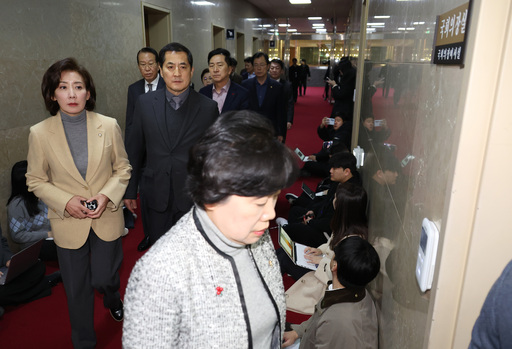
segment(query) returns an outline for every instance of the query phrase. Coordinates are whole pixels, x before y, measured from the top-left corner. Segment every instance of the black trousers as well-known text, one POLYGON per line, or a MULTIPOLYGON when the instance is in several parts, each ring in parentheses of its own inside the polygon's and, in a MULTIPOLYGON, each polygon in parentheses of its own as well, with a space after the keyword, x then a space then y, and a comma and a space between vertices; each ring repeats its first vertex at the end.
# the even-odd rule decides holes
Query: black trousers
POLYGON ((75 349, 94 348, 96 344, 96 337, 94 329, 94 288, 104 295, 103 302, 105 307, 110 308, 120 306, 120 296, 119 291, 120 283, 119 270, 123 257, 122 243, 120 238, 110 242, 102 241, 91 228, 87 242, 78 249, 68 249, 57 247, 57 251, 62 278, 66 293, 72 332, 72 341, 75 349))

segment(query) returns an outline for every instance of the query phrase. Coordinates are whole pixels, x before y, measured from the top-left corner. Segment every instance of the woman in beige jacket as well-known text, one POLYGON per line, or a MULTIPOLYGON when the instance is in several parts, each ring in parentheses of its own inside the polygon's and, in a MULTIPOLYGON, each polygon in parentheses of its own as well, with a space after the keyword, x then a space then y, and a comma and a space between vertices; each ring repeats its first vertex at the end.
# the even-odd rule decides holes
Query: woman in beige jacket
POLYGON ((75 348, 93 348, 96 343, 94 328, 94 288, 104 295, 103 302, 115 320, 121 321, 123 317, 123 305, 120 299, 118 270, 122 261, 122 247, 120 238, 123 231, 123 212, 119 207, 130 177, 131 168, 125 151, 120 129, 116 120, 93 112, 96 95, 94 84, 90 74, 72 58, 67 58, 53 64, 43 76, 42 91, 47 109, 52 116, 30 128, 29 143, 27 181, 28 188, 49 206, 48 215, 57 248, 57 252, 68 303, 72 332, 72 340, 75 348))

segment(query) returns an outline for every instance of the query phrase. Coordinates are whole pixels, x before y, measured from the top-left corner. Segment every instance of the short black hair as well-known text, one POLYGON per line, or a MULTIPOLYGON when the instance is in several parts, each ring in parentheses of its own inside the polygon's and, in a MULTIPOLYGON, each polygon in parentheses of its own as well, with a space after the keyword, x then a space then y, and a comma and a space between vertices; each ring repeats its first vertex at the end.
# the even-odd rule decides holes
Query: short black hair
POLYGON ((350 169, 352 174, 354 174, 357 170, 357 160, 354 155, 350 152, 346 151, 348 152, 340 152, 333 154, 329 160, 329 166, 332 168, 341 168, 345 169, 348 168, 350 169))
POLYGON ((253 63, 255 59, 259 58, 264 57, 267 65, 269 64, 269 58, 267 54, 263 52, 258 52, 254 54, 252 58, 253 58, 253 63))
POLYGON ((366 240, 358 236, 348 236, 337 244, 334 249, 335 254, 334 259, 337 264, 337 270, 336 274, 340 283, 346 288, 351 289, 356 289, 364 287, 378 275, 380 268, 380 259, 374 247, 366 240))
POLYGON ((145 48, 140 49, 137 54, 137 64, 139 64, 139 54, 142 53, 150 53, 154 55, 155 59, 155 60, 158 64, 159 59, 158 52, 157 54, 156 50, 150 47, 143 47, 145 48))
POLYGON ((292 62, 296 63, 297 61, 297 59, 296 58, 292 58, 292 62))
POLYGON ((185 52, 187 55, 187 60, 191 67, 193 67, 193 57, 191 52, 188 48, 181 44, 176 42, 173 42, 166 45, 160 50, 159 55, 159 61, 160 67, 162 67, 165 61, 165 56, 166 52, 185 52))
POLYGON ((233 57, 231 57, 230 62, 230 66, 234 68, 236 68, 238 63, 236 59, 233 57))
POLYGON ((244 60, 244 62, 249 63, 252 65, 253 63, 253 58, 252 56, 250 57, 246 57, 244 60))
POLYGON ((209 68, 205 68, 201 73, 201 80, 202 80, 205 74, 208 73, 209 73, 209 68))
POLYGON ((229 51, 223 48, 218 48, 209 52, 208 57, 208 65, 209 63, 211 58, 216 55, 222 55, 225 57, 225 61, 229 67, 230 65, 231 67, 231 55, 229 51))
POLYGON ((91 75, 83 66, 79 65, 74 58, 69 57, 58 61, 51 65, 45 73, 42 80, 41 89, 46 108, 50 113, 52 115, 56 115, 60 108, 60 107, 57 101, 52 99, 55 97, 55 91, 59 86, 62 73, 66 71, 72 71, 80 74, 84 81, 85 89, 91 94, 85 105, 86 110, 91 111, 95 109, 96 95, 95 86, 91 75))
POLYGON ((293 152, 274 137, 274 129, 268 120, 255 112, 246 110, 228 112, 221 115, 216 121, 205 133, 198 143, 191 148, 189 156, 187 186, 193 200, 198 205, 203 208, 207 204, 213 204, 221 202, 231 195, 236 195, 248 197, 261 197, 270 195, 293 184, 298 174, 298 165, 293 152))
POLYGON ((284 69, 284 64, 282 60, 275 58, 277 59, 272 59, 271 62, 272 63, 280 64, 279 65, 283 71, 284 69))

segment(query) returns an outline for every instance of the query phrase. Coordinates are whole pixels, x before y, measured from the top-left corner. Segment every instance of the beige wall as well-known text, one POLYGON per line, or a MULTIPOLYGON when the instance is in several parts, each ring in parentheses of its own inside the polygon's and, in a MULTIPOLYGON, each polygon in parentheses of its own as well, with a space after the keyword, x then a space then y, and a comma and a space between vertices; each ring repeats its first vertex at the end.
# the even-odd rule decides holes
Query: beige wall
MULTIPOLYGON (((50 1, 28 0, 1 0, 0 7, 0 108, 2 112, 0 122, 0 207, 4 207, 10 192, 10 169, 15 162, 26 158, 29 127, 47 117, 40 91, 41 80, 45 71, 53 62, 72 55, 89 70, 95 81, 97 92, 97 112, 116 118, 124 129, 127 86, 140 78, 136 63, 136 54, 143 44, 141 2, 134 0, 112 1, 90 0, 56 0, 50 1)), ((207 66, 206 57, 212 46, 211 24, 234 29, 245 34, 245 54, 252 54, 252 37, 259 34, 252 32, 253 24, 243 18, 261 17, 261 13, 244 1, 230 0, 215 1, 216 7, 193 6, 190 1, 156 0, 148 3, 171 11, 172 39, 186 45, 194 54, 196 73, 193 80, 196 86, 200 86, 200 71, 207 66)), ((6 209, 0 209, 0 218, 2 229, 6 234, 6 209)), ((227 41, 227 47, 232 53, 236 54, 236 40, 227 41)))
MULTIPOLYGON (((469 344, 472 328, 488 290, 511 258, 512 235, 506 220, 512 211, 510 200, 512 185, 508 175, 512 148, 509 131, 512 125, 509 109, 511 71, 509 65, 511 52, 510 19, 510 3, 504 0, 493 2, 474 1, 465 67, 433 65, 421 59, 427 56, 432 46, 435 17, 466 2, 457 0, 418 2, 397 2, 393 0, 369 1, 369 22, 378 22, 374 15, 391 15, 389 21, 409 27, 414 22, 424 21, 425 25, 406 33, 368 37, 366 58, 370 58, 371 47, 384 46, 395 72, 394 84, 404 90, 396 105, 390 97, 382 103, 374 104, 375 119, 387 118, 393 129, 388 142, 396 145, 395 156, 400 160, 409 153, 416 157, 403 170, 397 185, 390 185, 381 191, 381 205, 370 213, 370 234, 382 257, 384 271, 371 286, 382 315, 380 316, 382 348, 465 348, 469 344), (440 229, 440 243, 433 289, 422 295, 415 278, 415 267, 423 217, 432 219, 440 229)), ((370 76, 371 83, 376 79, 375 70, 370 76)))

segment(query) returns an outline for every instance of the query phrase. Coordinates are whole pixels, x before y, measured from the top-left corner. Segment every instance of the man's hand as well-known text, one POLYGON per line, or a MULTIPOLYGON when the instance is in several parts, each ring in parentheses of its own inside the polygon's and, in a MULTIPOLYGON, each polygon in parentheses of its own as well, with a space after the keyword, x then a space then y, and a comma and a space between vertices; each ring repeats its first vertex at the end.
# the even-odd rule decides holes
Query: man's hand
POLYGON ((287 128, 289 131, 292 127, 292 123, 291 122, 287 122, 287 128))
POLYGON ((135 211, 137 208, 137 200, 135 199, 124 199, 124 203, 127 209, 131 211, 133 213, 135 213, 135 211))
POLYGON ((293 344, 299 337, 297 332, 293 330, 293 331, 284 332, 283 338, 283 342, 282 347, 284 348, 289 346, 293 344))

